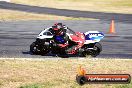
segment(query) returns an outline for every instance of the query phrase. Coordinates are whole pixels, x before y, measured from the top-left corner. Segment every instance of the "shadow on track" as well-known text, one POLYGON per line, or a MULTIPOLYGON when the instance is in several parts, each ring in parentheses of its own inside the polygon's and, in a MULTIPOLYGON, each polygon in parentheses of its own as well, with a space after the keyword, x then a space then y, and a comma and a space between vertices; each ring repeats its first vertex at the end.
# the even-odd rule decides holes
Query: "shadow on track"
MULTIPOLYGON (((96 57, 92 57, 94 58, 98 58, 109 59, 132 59, 132 54, 101 54, 96 57)), ((37 55, 39 56, 43 56, 41 57, 46 56, 48 58, 50 55, 52 59, 52 56, 54 58, 55 57, 68 58, 73 57, 71 58, 76 57, 80 57, 80 58, 83 56, 75 55, 66 55, 62 56, 61 54, 61 56, 54 54, 48 53, 50 54, 42 55, 37 55)), ((24 54, 27 55, 25 54, 30 55, 34 55, 29 51, 25 52, 22 52, 22 54, 24 54)))
MULTIPOLYGON (((50 57, 48 56, 55 57, 68 58, 73 57, 82 57, 78 55, 62 55, 47 53, 49 54, 44 55, 40 55, 36 54, 36 55, 40 56, 45 56, 48 57, 46 56, 50 57)), ((22 54, 26 54, 25 55, 27 54, 28 55, 35 55, 35 54, 33 54, 29 51, 25 52, 22 52, 22 54)))

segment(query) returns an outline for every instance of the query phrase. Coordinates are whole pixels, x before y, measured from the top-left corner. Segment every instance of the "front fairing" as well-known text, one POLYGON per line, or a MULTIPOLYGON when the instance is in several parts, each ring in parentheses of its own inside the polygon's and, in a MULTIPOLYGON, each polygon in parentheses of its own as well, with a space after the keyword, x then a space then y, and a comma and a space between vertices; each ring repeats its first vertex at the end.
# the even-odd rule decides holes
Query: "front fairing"
POLYGON ((49 28, 47 28, 40 32, 38 36, 36 37, 39 39, 40 39, 53 38, 53 36, 51 32, 49 31, 51 27, 49 28))

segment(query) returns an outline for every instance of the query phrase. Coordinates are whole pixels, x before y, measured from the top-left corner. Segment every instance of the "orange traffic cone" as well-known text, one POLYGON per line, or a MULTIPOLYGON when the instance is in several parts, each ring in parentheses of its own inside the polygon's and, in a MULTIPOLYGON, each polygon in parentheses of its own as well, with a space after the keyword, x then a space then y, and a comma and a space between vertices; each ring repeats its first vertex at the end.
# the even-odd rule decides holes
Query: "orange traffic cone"
POLYGON ((109 32, 110 34, 114 34, 115 33, 115 29, 114 20, 112 20, 110 26, 109 32))

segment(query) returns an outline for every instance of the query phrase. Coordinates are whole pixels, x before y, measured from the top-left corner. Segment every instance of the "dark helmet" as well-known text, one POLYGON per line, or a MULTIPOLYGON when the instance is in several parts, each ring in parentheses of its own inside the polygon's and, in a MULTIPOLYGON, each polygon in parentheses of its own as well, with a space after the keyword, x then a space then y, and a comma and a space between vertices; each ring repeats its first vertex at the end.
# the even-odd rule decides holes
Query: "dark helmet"
POLYGON ((63 30, 64 28, 62 23, 55 23, 53 27, 52 25, 53 30, 55 35, 62 35, 63 34, 63 30))

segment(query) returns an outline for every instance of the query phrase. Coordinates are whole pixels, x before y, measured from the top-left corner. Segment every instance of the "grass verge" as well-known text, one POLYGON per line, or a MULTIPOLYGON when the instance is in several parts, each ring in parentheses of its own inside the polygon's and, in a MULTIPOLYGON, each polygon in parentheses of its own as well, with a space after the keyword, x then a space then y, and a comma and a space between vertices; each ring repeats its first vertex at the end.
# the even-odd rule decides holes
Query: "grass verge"
POLYGON ((13 3, 25 4, 30 5, 45 7, 49 7, 63 9, 79 10, 86 11, 102 12, 122 13, 132 14, 132 1, 130 0, 12 0, 13 3))
POLYGON ((28 20, 94 20, 96 19, 88 18, 75 18, 71 17, 59 16, 47 14, 39 14, 24 12, 20 11, 8 10, 4 9, 0 9, 0 21, 14 21, 25 20, 23 21, 28 20))
MULTIPOLYGON (((77 73, 77 68, 81 65, 86 69, 87 73, 92 74, 107 73, 112 74, 116 73, 117 74, 128 74, 132 75, 132 68, 131 63, 132 65, 132 60, 128 59, 117 59, 119 58, 113 59, 93 59, 89 58, 81 59, 67 59, 69 58, 62 59, 56 60, 58 59, 52 60, 25 60, 23 57, 20 61, 15 58, 12 60, 2 58, 0 61, 0 87, 3 88, 80 88, 80 86, 76 83, 75 78, 75 77, 77 73)), ((130 84, 88 84, 81 87, 82 88, 125 88, 130 88, 132 87, 132 83, 130 84)))

